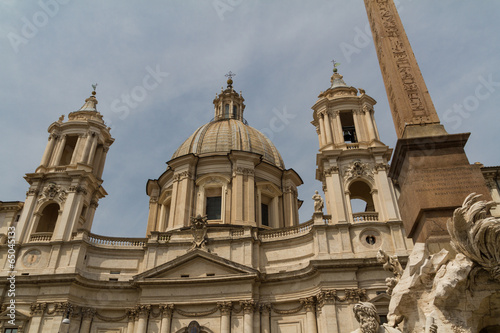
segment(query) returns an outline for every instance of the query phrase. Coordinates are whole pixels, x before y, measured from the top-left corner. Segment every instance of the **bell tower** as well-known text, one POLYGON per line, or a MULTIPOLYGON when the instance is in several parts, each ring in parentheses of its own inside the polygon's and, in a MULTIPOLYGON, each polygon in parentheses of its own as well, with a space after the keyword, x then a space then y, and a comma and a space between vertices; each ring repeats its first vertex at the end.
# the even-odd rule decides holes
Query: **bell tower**
POLYGON ((325 197, 327 214, 331 216, 329 223, 336 224, 348 224, 366 222, 397 222, 393 226, 399 228, 401 218, 398 211, 395 192, 387 173, 392 150, 380 141, 379 134, 375 123, 373 106, 377 103, 374 99, 366 94, 364 90, 348 86, 338 72, 335 63, 330 87, 319 94, 317 102, 313 106, 313 119, 312 124, 316 127, 319 143, 319 153, 317 157, 316 179, 322 181, 325 197))
POLYGON ((95 109, 98 102, 96 98, 95 85, 91 96, 85 100, 84 105, 77 111, 69 113, 68 120, 64 122, 64 115, 48 127, 49 137, 40 165, 35 172, 26 174, 25 178, 30 185, 22 214, 18 224, 17 241, 23 243, 34 241, 66 241, 71 239, 73 233, 80 229, 90 231, 95 211, 98 205, 98 201, 108 193, 102 188, 102 175, 108 149, 114 140, 109 132, 110 128, 105 125, 102 115, 95 109))

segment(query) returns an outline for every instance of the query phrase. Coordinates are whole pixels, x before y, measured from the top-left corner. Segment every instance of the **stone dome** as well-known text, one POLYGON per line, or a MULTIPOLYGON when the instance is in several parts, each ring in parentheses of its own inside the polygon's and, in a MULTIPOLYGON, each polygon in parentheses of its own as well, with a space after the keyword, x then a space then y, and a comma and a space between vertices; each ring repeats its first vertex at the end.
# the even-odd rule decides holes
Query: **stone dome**
POLYGON ((173 155, 172 159, 189 154, 199 155, 213 153, 228 153, 232 150, 246 151, 262 155, 263 160, 271 164, 283 169, 285 168, 282 158, 275 146, 264 134, 241 121, 236 119, 220 119, 208 123, 200 127, 183 143, 180 146, 173 155))

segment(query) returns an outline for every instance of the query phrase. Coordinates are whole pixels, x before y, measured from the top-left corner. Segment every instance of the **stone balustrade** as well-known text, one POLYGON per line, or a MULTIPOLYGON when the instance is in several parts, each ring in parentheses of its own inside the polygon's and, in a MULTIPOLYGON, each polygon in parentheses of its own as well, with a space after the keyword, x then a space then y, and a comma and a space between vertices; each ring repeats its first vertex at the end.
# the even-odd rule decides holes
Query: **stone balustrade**
POLYGON ((118 237, 114 237, 102 236, 89 233, 87 237, 88 242, 94 245, 102 245, 116 247, 144 247, 148 239, 144 238, 136 238, 118 237))
POLYGON ((263 231, 259 233, 259 240, 267 240, 271 239, 275 240, 279 238, 286 238, 289 236, 293 236, 302 235, 308 233, 311 229, 313 225, 313 221, 311 220, 298 226, 276 230, 263 231))
POLYGON ((47 242, 51 241, 52 235, 54 233, 50 232, 39 232, 37 233, 33 233, 30 237, 30 242, 47 242))
POLYGON ((363 212, 361 213, 354 213, 353 216, 353 222, 378 222, 378 213, 376 212, 363 212))

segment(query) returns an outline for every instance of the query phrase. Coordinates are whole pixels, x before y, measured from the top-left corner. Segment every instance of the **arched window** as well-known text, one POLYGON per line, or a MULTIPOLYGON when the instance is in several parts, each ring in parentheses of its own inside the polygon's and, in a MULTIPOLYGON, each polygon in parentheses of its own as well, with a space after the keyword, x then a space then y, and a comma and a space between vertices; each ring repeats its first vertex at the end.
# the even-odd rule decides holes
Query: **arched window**
POLYGON ((59 205, 56 203, 51 203, 44 208, 41 214, 41 216, 36 229, 36 232, 52 232, 54 231, 58 216, 59 210, 59 205))
POLYGON ((362 181, 356 181, 351 184, 349 189, 351 200, 352 213, 369 212, 375 212, 375 209, 372 196, 370 187, 366 183, 362 181))
POLYGON ((352 213, 353 221, 356 222, 361 222, 378 221, 378 214, 376 211, 372 195, 370 186, 363 181, 354 181, 349 187, 350 201, 352 213))
POLYGON ((236 119, 237 117, 237 106, 235 105, 233 105, 233 118, 236 119))
POLYGON ((229 104, 225 104, 225 116, 224 118, 228 119, 229 117, 229 110, 230 106, 229 104))

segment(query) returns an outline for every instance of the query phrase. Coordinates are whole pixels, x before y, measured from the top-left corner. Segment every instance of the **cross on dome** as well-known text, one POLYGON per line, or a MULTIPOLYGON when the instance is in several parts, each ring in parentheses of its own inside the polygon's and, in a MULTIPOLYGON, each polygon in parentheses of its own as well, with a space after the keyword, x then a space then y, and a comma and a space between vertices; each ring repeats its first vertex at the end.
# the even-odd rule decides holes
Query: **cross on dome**
POLYGON ((231 72, 230 70, 225 76, 228 77, 227 84, 228 84, 228 88, 232 88, 232 85, 233 81, 232 79, 235 75, 236 77, 236 74, 231 72))

